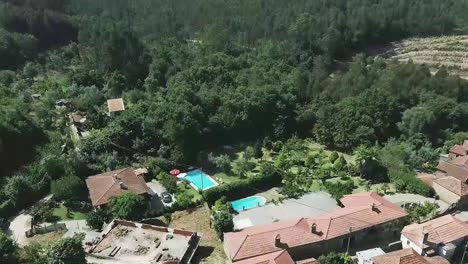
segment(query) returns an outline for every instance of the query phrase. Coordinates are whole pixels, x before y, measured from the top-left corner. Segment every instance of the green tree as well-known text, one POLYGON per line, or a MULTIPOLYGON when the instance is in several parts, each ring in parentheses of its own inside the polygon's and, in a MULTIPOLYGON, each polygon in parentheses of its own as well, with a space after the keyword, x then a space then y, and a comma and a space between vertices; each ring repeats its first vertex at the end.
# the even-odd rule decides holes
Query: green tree
POLYGON ((157 177, 158 181, 165 187, 167 191, 171 193, 175 193, 177 190, 177 181, 174 176, 164 172, 160 172, 158 176, 157 177))
POLYGON ((234 227, 233 220, 232 208, 230 204, 231 203, 226 202, 225 197, 224 197, 219 200, 215 202, 215 204, 212 209, 212 213, 214 224, 214 228, 220 239, 223 239, 223 233, 232 231, 234 227))
POLYGON ((255 163, 244 157, 241 157, 237 159, 232 163, 232 172, 237 175, 241 177, 246 177, 248 172, 255 168, 255 163))
POLYGON ((0 232, 0 258, 7 263, 12 262, 13 264, 16 258, 15 254, 16 250, 16 246, 14 242, 14 241, 1 231, 0 232))
POLYGON ((86 215, 86 221, 87 225, 93 229, 100 230, 103 228, 104 223, 108 222, 111 219, 106 211, 101 209, 97 209, 97 210, 91 212, 86 215))
POLYGON ((35 241, 30 241, 32 242, 27 245, 22 247, 19 251, 19 259, 20 263, 49 263, 47 262, 46 251, 46 247, 43 243, 35 241))
POLYGON ((85 264, 87 263, 86 259, 86 255, 82 245, 82 240, 79 236, 75 236, 71 238, 64 238, 56 242, 48 249, 46 254, 48 263, 53 264, 66 264, 70 263, 85 264))
POLYGON ((317 260, 317 263, 320 264, 349 264, 353 263, 351 258, 348 257, 347 254, 331 252, 331 253, 325 255, 321 255, 317 260))
POLYGON ((434 126, 435 118, 434 114, 431 109, 428 109, 424 107, 414 107, 403 112, 402 120, 398 125, 399 128, 405 135, 410 136, 420 133, 425 134, 423 135, 431 136, 432 129, 434 126))
POLYGON ((62 178, 52 182, 51 187, 51 191, 55 199, 62 201, 73 202, 78 200, 82 198, 85 187, 83 181, 79 177, 75 176, 66 176, 62 178))
POLYGON ((147 207, 147 203, 142 196, 131 193, 126 193, 117 197, 112 197, 110 201, 109 206, 111 212, 114 218, 130 220, 141 220, 146 211, 147 207))

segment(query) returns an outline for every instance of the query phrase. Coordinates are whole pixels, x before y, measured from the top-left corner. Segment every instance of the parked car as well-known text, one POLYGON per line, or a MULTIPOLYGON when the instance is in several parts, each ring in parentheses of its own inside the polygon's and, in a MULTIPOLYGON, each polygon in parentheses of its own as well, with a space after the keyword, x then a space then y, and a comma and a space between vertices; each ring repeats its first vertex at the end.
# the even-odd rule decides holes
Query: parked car
POLYGON ((167 192, 163 192, 162 194, 161 192, 162 200, 163 202, 167 203, 171 203, 172 201, 172 196, 167 192))

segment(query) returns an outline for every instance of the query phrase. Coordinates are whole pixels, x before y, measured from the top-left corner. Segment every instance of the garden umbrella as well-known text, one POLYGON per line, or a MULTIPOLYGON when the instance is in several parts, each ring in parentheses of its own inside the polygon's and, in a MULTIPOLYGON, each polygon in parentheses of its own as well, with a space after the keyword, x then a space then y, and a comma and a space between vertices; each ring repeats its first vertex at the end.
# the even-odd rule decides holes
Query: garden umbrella
POLYGON ((178 169, 174 169, 170 171, 170 173, 171 175, 176 176, 180 174, 180 171, 178 169))

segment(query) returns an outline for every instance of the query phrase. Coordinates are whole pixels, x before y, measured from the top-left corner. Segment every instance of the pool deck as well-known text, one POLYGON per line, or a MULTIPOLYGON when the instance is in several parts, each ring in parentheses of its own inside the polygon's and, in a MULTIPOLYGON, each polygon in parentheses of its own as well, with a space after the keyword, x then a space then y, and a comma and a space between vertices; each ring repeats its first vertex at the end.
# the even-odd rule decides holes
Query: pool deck
MULTIPOLYGON (((200 170, 206 177, 207 178, 213 183, 213 185, 202 189, 202 191, 204 191, 217 186, 219 185, 211 176, 200 170)), ((180 174, 176 176, 179 180, 182 180, 190 171, 186 173, 180 173, 180 174)), ((198 187, 191 182, 187 180, 192 187, 193 188, 198 191, 201 190, 198 187)))
POLYGON ((237 210, 234 208, 235 211, 240 212, 246 211, 252 209, 263 206, 266 204, 266 198, 262 196, 258 195, 252 195, 254 196, 250 196, 240 199, 236 200, 231 202, 231 204, 237 202, 248 199, 252 197, 256 197, 260 198, 260 202, 259 200, 260 205, 258 205, 258 204, 252 207, 246 208, 248 209, 237 210))
POLYGON ((331 197, 330 194, 323 192, 317 192, 313 193, 309 193, 298 199, 286 199, 277 205, 270 203, 260 207, 256 207, 249 210, 241 211, 236 215, 234 217, 234 226, 236 230, 242 229, 250 226, 254 226, 272 223, 274 222, 296 218, 317 216, 334 210, 340 208, 336 203, 336 200, 331 197))

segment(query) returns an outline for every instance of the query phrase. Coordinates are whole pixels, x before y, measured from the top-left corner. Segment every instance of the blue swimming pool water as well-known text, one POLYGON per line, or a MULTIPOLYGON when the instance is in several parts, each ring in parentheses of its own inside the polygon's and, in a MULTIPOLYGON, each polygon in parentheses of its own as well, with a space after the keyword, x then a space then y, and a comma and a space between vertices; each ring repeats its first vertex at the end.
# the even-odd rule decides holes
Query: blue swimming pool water
POLYGON ((253 208, 260 206, 263 206, 267 200, 263 197, 259 196, 251 196, 245 198, 233 201, 231 204, 234 210, 238 212, 241 211, 253 208))
POLYGON ((202 171, 197 169, 198 170, 190 171, 182 178, 187 180, 191 183, 199 190, 203 190, 207 189, 216 185, 216 182, 213 180, 207 175, 202 171))

